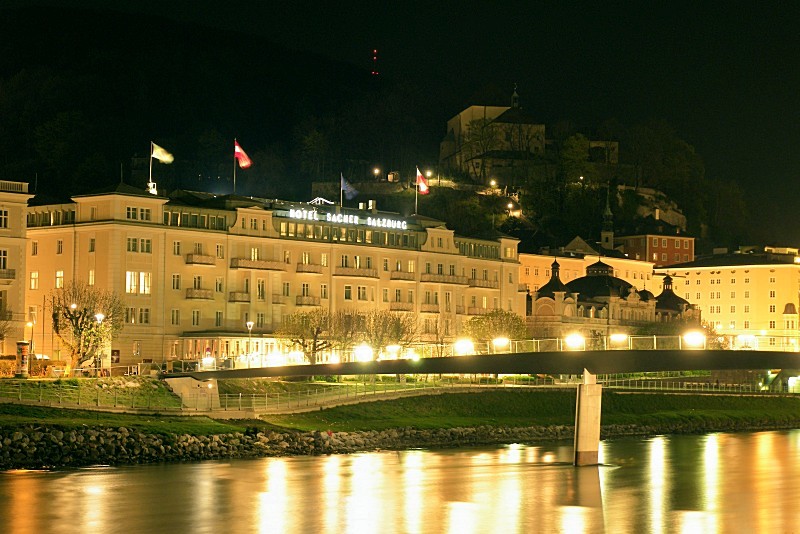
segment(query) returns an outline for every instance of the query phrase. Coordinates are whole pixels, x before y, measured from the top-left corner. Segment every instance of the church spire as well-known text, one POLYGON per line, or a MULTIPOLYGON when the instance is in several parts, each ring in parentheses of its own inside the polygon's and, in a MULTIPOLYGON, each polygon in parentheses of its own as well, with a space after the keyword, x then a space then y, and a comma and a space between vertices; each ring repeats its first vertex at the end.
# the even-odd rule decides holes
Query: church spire
POLYGON ((517 90, 517 85, 515 82, 514 86, 514 90, 512 96, 512 108, 519 108, 519 96, 517 90))
POLYGON ((614 249, 614 239, 613 216, 610 206, 610 183, 607 187, 606 202, 605 208, 603 214, 603 220, 601 234, 601 247, 608 249, 614 249))

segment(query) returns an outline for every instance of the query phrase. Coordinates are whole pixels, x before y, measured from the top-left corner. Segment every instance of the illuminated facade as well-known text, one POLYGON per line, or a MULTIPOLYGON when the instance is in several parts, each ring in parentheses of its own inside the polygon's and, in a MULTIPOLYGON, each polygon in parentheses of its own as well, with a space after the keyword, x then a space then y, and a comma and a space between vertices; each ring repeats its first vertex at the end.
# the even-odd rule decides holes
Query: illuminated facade
MULTIPOLYGON (((127 309, 125 326, 111 344, 113 364, 125 365, 149 360, 160 362, 173 359, 230 358, 251 352, 260 361, 281 349, 273 336, 287 314, 323 307, 332 311, 379 309, 416 314, 423 341, 439 334, 448 339, 457 335, 466 319, 500 308, 525 315, 525 291, 520 289, 517 239, 482 240, 458 237, 441 222, 420 216, 402 217, 393 213, 318 205, 180 191, 163 198, 122 184, 107 192, 73 197, 70 203, 30 207, 28 214, 28 268, 27 301, 41 304, 48 293, 69 280, 79 280, 123 295, 127 309)), ((59 347, 46 313, 42 314, 45 323, 38 332, 44 352, 59 357, 59 347)))
POLYGON ((680 227, 649 217, 640 227, 625 235, 614 235, 614 244, 621 247, 629 258, 652 262, 657 267, 689 262, 695 260, 695 239, 683 232, 680 227))
POLYGON ((557 255, 519 253, 520 267, 520 282, 532 293, 536 291, 551 279, 551 265, 555 257, 560 265, 560 277, 563 282, 567 283, 577 278, 585 276, 588 267, 596 262, 601 261, 613 268, 613 276, 620 278, 640 290, 646 289, 654 292, 658 283, 652 280, 653 264, 645 261, 586 254, 557 255))
POLYGON ((670 275, 673 279, 673 288, 676 294, 690 300, 702 310, 703 319, 713 326, 718 334, 725 337, 732 349, 797 350, 800 340, 798 313, 798 289, 800 285, 800 258, 796 249, 776 249, 768 248, 761 252, 718 255, 672 266, 655 269, 657 273, 670 275))
POLYGON ((28 194, 28 184, 20 182, 0 181, 0 314, 0 320, 5 330, 3 338, 0 342, 3 355, 13 355, 16 351, 16 341, 30 339, 33 331, 37 328, 37 316, 29 315, 25 303, 25 279, 26 265, 25 242, 25 217, 28 200, 33 196, 28 194), (25 326, 29 321, 33 325, 30 327, 25 326))

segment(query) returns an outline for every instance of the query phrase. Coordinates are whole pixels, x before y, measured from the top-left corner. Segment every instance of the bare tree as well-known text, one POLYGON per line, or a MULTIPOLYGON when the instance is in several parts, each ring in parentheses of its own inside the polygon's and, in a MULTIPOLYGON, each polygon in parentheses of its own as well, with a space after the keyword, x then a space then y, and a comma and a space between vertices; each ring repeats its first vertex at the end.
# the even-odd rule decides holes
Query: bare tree
POLYGON ((343 352, 348 351, 356 343, 361 340, 361 333, 364 329, 364 318, 362 314, 353 310, 341 310, 334 313, 331 317, 331 322, 329 332, 329 338, 332 342, 332 346, 343 352))
POLYGON ((389 345, 409 346, 417 337, 417 323, 413 314, 393 312, 388 310, 371 310, 363 315, 363 324, 362 339, 378 353, 389 345))
POLYGON ((0 307, 0 341, 5 340, 11 333, 14 327, 13 316, 13 312, 9 309, 4 307, 0 307))
POLYGON ((277 334, 290 340, 292 344, 300 348, 303 352, 305 357, 311 365, 316 365, 319 353, 332 347, 333 343, 329 336, 329 332, 331 325, 331 315, 328 309, 317 309, 309 312, 295 312, 285 317, 281 326, 278 330, 277 334))
POLYGON ((124 304, 121 298, 113 292, 93 287, 81 282, 69 282, 63 287, 50 293, 50 306, 52 311, 53 331, 70 353, 70 366, 66 372, 95 357, 99 357, 102 350, 110 341, 115 333, 122 329, 124 322, 124 304))

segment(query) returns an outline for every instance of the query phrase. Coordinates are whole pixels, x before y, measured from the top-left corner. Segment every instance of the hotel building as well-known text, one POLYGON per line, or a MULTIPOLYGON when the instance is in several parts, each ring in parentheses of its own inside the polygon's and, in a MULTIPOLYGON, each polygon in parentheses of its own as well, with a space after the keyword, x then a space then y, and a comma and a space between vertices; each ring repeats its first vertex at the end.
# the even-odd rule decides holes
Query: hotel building
POLYGON ((797 350, 800 343, 800 323, 798 319, 798 290, 800 286, 800 259, 797 249, 779 249, 767 247, 763 252, 739 253, 716 255, 689 262, 656 269, 656 273, 669 274, 673 279, 674 292, 701 308, 704 320, 713 326, 718 334, 727 340, 732 349, 781 350, 797 350))
POLYGON ((494 240, 459 237, 442 222, 420 216, 403 217, 395 213, 379 212, 371 202, 368 209, 343 208, 324 201, 316 204, 177 191, 167 197, 150 194, 122 183, 107 191, 72 197, 68 203, 31 206, 28 211, 27 283, 26 298, 38 320, 34 337, 39 351, 55 359, 64 358, 47 308, 47 294, 73 280, 116 292, 126 301, 125 326, 112 341, 110 359, 103 366, 213 357, 223 360, 254 352, 260 359, 284 350, 273 336, 287 314, 323 307, 331 311, 379 309, 416 314, 422 341, 455 337, 468 319, 499 308, 525 316, 525 286, 520 286, 517 239, 505 237, 494 240))

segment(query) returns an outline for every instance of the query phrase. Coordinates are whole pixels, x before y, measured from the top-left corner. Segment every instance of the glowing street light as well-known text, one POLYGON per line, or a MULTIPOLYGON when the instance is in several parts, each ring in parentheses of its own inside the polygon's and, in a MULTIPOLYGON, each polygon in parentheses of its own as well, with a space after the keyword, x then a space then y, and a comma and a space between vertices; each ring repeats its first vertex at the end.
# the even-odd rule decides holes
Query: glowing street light
POLYGON ((474 348, 474 343, 469 339, 463 338, 456 341, 453 346, 454 351, 456 355, 467 355, 475 353, 474 348))
POLYGON ((498 337, 492 340, 492 344, 495 352, 497 352, 506 349, 510 344, 509 338, 505 337, 498 337))
POLYGON ((493 188, 497 187, 497 181, 495 179, 491 179, 490 182, 490 186, 493 188))
POLYGON ((248 330, 248 344, 247 348, 248 358, 248 368, 249 366, 250 358, 252 351, 251 338, 251 334, 254 323, 253 321, 247 321, 246 326, 248 330))
POLYGON ((568 349, 573 350, 585 350, 585 338, 581 334, 577 333, 571 333, 565 337, 564 341, 568 349))
MULTIPOLYGON (((94 358, 95 360, 95 375, 98 376, 100 368, 102 367, 101 363, 101 359, 96 354, 94 358)), ((98 312, 95 316, 98 324, 98 331, 103 324, 102 323, 105 318, 105 316, 102 312, 98 312)), ((100 356, 102 356, 102 346, 100 346, 101 352, 100 356)), ((102 333, 101 334, 102 337, 102 333)))
POLYGON ((367 343, 363 343, 354 348, 354 354, 356 361, 363 362, 371 361, 373 359, 373 355, 374 351, 367 343))
POLYGON ((687 348, 691 348, 696 349, 701 348, 705 348, 706 338, 705 334, 701 332, 696 330, 692 330, 685 333, 682 338, 687 348))
POLYGON ((376 167, 373 169, 373 173, 376 178, 378 177, 381 171, 380 170, 378 167, 376 167))

